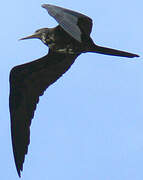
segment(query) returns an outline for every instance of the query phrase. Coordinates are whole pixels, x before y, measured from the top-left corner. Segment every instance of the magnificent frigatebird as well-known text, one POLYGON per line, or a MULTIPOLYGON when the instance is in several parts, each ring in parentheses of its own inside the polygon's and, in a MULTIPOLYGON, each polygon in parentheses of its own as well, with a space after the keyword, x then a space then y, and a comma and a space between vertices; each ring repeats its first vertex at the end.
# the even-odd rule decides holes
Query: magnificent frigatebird
POLYGON ((25 155, 28 151, 28 146, 30 142, 30 129, 31 121, 33 117, 36 106, 39 100, 39 96, 43 95, 44 91, 67 71, 74 62, 77 57, 82 53, 88 52, 92 52, 116 56, 129 57, 127 58, 140 57, 136 54, 130 53, 122 51, 104 47, 99 46, 94 43, 90 36, 91 31, 92 27, 92 19, 80 13, 56 6, 52 5, 45 4, 41 6, 46 9, 51 16, 60 24, 53 28, 43 28, 36 31, 33 35, 22 38, 22 40, 27 39, 36 38, 40 39, 43 43, 49 47, 49 51, 47 55, 37 60, 21 65, 15 67, 11 70, 10 75, 10 95, 9 100, 11 123, 11 129, 12 143, 14 156, 16 167, 19 177, 21 176, 21 171, 23 170, 23 166, 25 155))

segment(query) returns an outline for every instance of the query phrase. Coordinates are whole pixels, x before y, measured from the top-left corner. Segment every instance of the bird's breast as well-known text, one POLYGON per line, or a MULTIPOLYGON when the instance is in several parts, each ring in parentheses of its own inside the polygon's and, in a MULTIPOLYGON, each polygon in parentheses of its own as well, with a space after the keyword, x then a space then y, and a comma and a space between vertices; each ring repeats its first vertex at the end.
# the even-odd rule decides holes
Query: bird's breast
POLYGON ((72 39, 59 38, 55 38, 54 35, 51 39, 51 37, 46 39, 45 42, 46 42, 45 44, 53 51, 61 53, 70 54, 76 54, 80 53, 84 51, 84 48, 81 43, 80 43, 73 39, 71 40, 72 39))

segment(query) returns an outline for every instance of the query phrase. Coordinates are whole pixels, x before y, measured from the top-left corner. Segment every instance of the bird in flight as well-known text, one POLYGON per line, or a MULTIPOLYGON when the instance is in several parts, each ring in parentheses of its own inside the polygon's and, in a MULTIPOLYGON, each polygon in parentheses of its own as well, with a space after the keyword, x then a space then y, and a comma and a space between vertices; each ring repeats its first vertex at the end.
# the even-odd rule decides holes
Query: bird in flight
POLYGON ((49 47, 49 51, 47 55, 41 58, 31 62, 25 64, 19 65, 13 68, 10 73, 10 94, 9 101, 11 124, 11 131, 13 151, 15 162, 16 167, 19 177, 21 176, 21 172, 23 169, 23 165, 25 157, 28 151, 28 146, 30 142, 30 129, 31 121, 34 116, 34 112, 37 104, 39 100, 39 96, 42 96, 46 89, 66 72, 74 62, 77 57, 82 53, 90 52, 103 54, 108 55, 126 57, 131 58, 136 57, 140 57, 136 54, 104 47, 99 46, 94 43, 90 36, 92 28, 92 19, 89 17, 80 13, 71 10, 56 6, 47 4, 43 4, 42 7, 46 9, 51 16, 60 24, 53 28, 43 28, 38 30, 32 35, 22 38, 21 40, 27 39, 36 38, 40 39, 45 45, 49 47))

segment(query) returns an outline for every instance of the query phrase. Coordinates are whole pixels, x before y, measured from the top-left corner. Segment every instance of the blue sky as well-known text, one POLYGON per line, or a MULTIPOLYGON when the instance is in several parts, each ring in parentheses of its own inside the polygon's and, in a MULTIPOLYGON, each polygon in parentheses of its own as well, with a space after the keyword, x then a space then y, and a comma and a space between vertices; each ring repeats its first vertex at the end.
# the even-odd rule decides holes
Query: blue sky
POLYGON ((124 180, 143 180, 143 75, 142 43, 143 41, 142 35, 143 29, 142 21, 143 13, 142 9, 143 3, 141 0, 132 1, 128 0, 102 0, 98 1, 92 0, 86 1, 78 0, 66 1, 64 0, 60 1, 52 0, 48 1, 20 0, 22 1, 15 0, 7 2, 1 2, 0 12, 1 22, 1 34, 0 32, 1 46, 0 77, 1 84, 0 97, 0 117, 1 123, 0 130, 1 146, 0 150, 1 158, 0 164, 1 170, 0 175, 0 179, 7 180, 17 180, 18 178, 14 162, 12 150, 10 128, 10 123, 8 99, 9 93, 9 73, 12 67, 27 62, 31 61, 45 55, 48 49, 40 41, 36 40, 18 41, 18 39, 30 34, 36 30, 43 27, 52 27, 57 24, 53 18, 41 7, 41 4, 46 3, 57 5, 83 13, 89 16, 93 19, 93 27, 91 36, 95 42, 99 45, 120 49, 139 54, 140 58, 129 59, 125 58, 107 56, 89 53, 81 55, 66 74, 48 89, 40 99, 31 128, 31 141, 24 165, 24 169, 21 180, 37 180, 41 179, 52 180, 124 180))

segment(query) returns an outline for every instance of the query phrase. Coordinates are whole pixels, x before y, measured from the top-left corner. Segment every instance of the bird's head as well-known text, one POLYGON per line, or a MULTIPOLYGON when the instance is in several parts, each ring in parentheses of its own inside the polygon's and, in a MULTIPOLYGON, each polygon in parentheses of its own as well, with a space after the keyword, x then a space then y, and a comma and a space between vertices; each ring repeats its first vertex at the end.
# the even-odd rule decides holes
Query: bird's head
POLYGON ((37 38, 44 42, 45 44, 44 40, 45 42, 47 35, 48 37, 49 32, 49 28, 42 28, 37 30, 36 30, 34 34, 27 36, 23 38, 19 39, 20 40, 30 39, 37 38))

